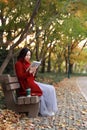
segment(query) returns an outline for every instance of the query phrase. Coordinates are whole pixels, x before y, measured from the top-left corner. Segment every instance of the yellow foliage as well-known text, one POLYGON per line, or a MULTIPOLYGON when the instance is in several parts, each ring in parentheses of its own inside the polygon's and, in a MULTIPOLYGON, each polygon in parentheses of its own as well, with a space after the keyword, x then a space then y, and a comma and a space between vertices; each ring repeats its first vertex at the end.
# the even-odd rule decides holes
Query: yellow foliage
POLYGON ((0 0, 0 2, 8 3, 9 0, 0 0))

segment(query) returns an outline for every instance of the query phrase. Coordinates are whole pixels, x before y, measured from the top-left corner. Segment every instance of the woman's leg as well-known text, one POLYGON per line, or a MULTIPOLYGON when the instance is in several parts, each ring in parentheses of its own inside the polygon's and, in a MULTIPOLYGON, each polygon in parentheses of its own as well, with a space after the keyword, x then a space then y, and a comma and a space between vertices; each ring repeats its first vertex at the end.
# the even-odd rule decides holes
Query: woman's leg
POLYGON ((57 103, 56 94, 54 86, 51 85, 38 82, 35 81, 41 89, 43 91, 43 95, 41 97, 41 104, 40 111, 42 115, 52 115, 53 111, 55 114, 58 110, 57 103))

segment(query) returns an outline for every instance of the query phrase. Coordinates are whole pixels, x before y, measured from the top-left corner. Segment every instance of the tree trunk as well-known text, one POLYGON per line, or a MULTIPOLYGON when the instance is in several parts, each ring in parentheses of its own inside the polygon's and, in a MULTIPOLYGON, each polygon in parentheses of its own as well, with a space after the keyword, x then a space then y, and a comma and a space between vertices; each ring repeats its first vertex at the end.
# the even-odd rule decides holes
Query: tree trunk
POLYGON ((65 58, 65 71, 66 75, 68 71, 68 65, 67 58, 65 58))
POLYGON ((58 63, 58 73, 61 73, 61 65, 62 64, 58 63))
POLYGON ((51 56, 51 52, 49 52, 48 61, 47 72, 50 72, 51 70, 51 59, 50 61, 51 57, 50 59, 51 56))
MULTIPOLYGON (((3 26, 5 25, 5 19, 3 17, 3 11, 1 7, 0 12, 0 20, 2 21, 0 21, 3 26)), ((2 29, 0 29, 0 44, 4 43, 3 42, 3 34, 4 30, 2 29)))
POLYGON ((9 62, 9 61, 12 57, 13 53, 12 54, 13 50, 9 50, 8 54, 6 58, 0 68, 0 74, 2 74, 5 68, 9 62))
POLYGON ((40 28, 36 27, 36 49, 35 47, 36 51, 36 59, 39 60, 39 41, 38 37, 39 29, 40 28))
POLYGON ((73 64, 70 64, 70 68, 69 66, 70 70, 69 69, 71 75, 73 72, 73 64))
POLYGON ((42 73, 46 72, 45 71, 45 58, 42 62, 41 74, 42 73))

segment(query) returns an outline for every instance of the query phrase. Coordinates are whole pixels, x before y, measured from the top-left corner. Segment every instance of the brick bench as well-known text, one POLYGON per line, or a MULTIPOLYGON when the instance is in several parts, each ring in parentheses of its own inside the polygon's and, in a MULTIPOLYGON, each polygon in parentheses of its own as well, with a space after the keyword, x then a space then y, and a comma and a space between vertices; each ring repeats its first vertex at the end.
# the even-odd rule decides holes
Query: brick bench
POLYGON ((20 87, 19 83, 18 82, 17 77, 11 77, 10 75, 2 74, 4 75, 0 75, 0 83, 2 87, 5 98, 5 101, 7 109, 9 109, 16 112, 16 113, 20 113, 24 112, 28 113, 29 118, 30 117, 34 117, 38 116, 39 108, 40 98, 37 96, 32 96, 28 97, 26 96, 18 97, 17 95, 17 91, 20 87))

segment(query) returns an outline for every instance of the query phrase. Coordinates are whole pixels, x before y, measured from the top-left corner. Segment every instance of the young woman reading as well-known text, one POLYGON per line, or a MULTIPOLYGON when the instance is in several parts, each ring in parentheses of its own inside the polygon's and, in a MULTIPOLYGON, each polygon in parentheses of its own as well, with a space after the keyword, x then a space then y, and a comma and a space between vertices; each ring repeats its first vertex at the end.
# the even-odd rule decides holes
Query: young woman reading
POLYGON ((15 64, 15 69, 18 80, 20 84, 20 88, 19 93, 20 96, 25 96, 26 94, 26 90, 27 88, 31 88, 31 95, 36 95, 40 96, 40 106, 39 113, 43 116, 51 116, 56 115, 54 114, 58 111, 57 104, 56 94, 54 86, 47 84, 42 83, 35 81, 35 74, 37 70, 37 66, 31 67, 31 63, 30 61, 31 55, 31 51, 27 48, 23 48, 20 52, 17 58, 17 62, 15 64))

